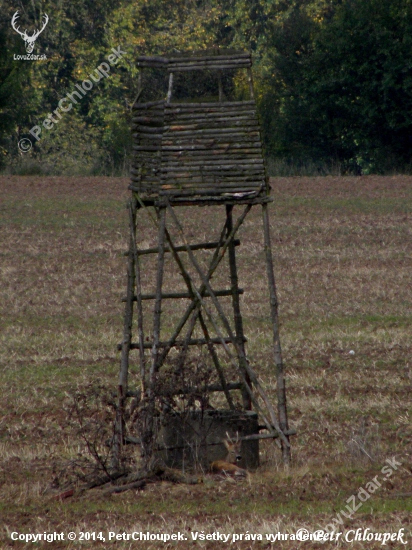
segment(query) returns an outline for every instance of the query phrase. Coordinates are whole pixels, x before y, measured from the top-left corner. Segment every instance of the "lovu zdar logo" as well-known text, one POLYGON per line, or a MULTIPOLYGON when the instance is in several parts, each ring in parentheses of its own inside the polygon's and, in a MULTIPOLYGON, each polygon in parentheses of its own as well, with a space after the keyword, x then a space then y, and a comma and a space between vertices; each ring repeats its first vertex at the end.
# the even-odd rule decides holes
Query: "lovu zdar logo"
POLYGON ((49 18, 46 13, 43 17, 44 19, 42 28, 39 30, 35 30, 31 36, 27 34, 27 29, 23 32, 19 31, 20 27, 16 27, 16 22, 18 18, 18 11, 16 11, 12 19, 11 23, 13 28, 17 33, 21 35, 25 43, 26 50, 28 54, 32 53, 34 48, 35 42, 38 37, 47 25, 49 18))

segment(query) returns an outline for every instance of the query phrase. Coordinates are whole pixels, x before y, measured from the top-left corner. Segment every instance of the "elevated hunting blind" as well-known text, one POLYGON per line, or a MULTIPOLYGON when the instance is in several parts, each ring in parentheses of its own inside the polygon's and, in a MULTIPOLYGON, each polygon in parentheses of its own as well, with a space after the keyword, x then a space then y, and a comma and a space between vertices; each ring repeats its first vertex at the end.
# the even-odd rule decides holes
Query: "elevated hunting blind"
POLYGON ((258 465, 258 439, 279 438, 285 464, 290 460, 289 428, 287 414, 284 375, 278 327, 278 309, 272 258, 268 211, 270 191, 266 174, 254 97, 250 53, 214 50, 168 57, 138 57, 140 69, 138 98, 132 107, 133 155, 129 208, 130 234, 126 304, 119 385, 116 448, 117 457, 127 436, 126 429, 136 430, 145 462, 157 454, 173 467, 197 463, 204 467, 220 453, 226 432, 241 435, 247 468, 258 465), (277 411, 247 357, 240 299, 244 291, 239 286, 236 248, 241 244, 237 233, 250 211, 256 204, 262 207, 264 252, 270 304, 270 313, 277 392, 277 411), (165 84, 162 100, 154 93, 165 84), (137 350, 137 361, 132 365, 131 350, 137 350), (138 375, 128 384, 130 368, 138 375), (129 410, 126 406, 128 397, 135 397, 129 410), (249 95, 248 99, 239 99, 240 93, 249 95), (130 418, 130 426, 126 425, 124 418, 130 418))

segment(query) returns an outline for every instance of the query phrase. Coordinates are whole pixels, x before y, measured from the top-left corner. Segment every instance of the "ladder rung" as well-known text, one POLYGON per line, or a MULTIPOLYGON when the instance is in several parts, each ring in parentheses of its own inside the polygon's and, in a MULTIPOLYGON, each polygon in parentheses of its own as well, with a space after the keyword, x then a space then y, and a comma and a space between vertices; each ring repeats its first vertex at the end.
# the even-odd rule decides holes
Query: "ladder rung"
MULTIPOLYGON (((218 247, 219 242, 211 242, 207 243, 202 243, 190 245, 190 250, 209 249, 213 249, 218 247)), ((159 252, 159 248, 157 247, 150 248, 141 250, 137 250, 138 255, 154 254, 159 252)), ((187 250, 185 245, 175 246, 175 250, 178 252, 186 252, 187 250)), ((240 246, 240 239, 234 239, 233 242, 234 246, 240 246)), ((164 248, 164 252, 171 252, 171 249, 166 245, 164 248)), ((125 252, 125 256, 129 255, 129 251, 125 252)))
MULTIPOLYGON (((199 338, 197 339, 191 339, 188 341, 188 345, 205 345, 208 343, 206 339, 199 338)), ((172 347, 183 347, 185 344, 185 340, 177 340, 172 347)), ((222 344, 221 338, 211 338, 210 341, 213 344, 222 344)), ((150 342, 145 342, 143 347, 146 349, 152 349, 154 343, 150 342)), ((132 342, 129 349, 139 349, 139 343, 132 342)), ((159 342, 159 348, 165 348, 169 346, 169 342, 159 342)), ((231 344, 231 339, 229 338, 224 338, 224 343, 231 344)), ((117 349, 120 351, 122 348, 122 344, 118 344, 117 349)), ((243 338, 242 341, 247 342, 247 338, 243 338)))
MULTIPOLYGON (((178 292, 174 293, 166 293, 162 294, 161 299, 176 299, 185 298, 190 299, 193 297, 187 292, 178 292)), ((233 291, 229 290, 220 290, 214 291, 215 296, 231 296, 233 291)), ((142 294, 142 300, 151 300, 156 298, 156 294, 142 294)), ((241 289, 237 289, 236 292, 238 294, 243 294, 245 290, 241 289)), ((209 291, 208 293, 206 290, 202 297, 210 297, 209 291)), ((127 297, 122 298, 122 302, 127 302, 127 297)), ((133 301, 137 301, 137 296, 133 296, 133 301)))

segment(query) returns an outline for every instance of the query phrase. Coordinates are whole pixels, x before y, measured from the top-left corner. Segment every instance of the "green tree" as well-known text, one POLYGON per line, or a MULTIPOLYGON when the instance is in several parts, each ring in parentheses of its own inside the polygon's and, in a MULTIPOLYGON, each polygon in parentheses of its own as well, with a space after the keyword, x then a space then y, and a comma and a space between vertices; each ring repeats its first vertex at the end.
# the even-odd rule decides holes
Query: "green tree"
MULTIPOLYGON (((323 161, 333 158, 339 161, 349 170, 367 172, 384 170, 409 165, 412 136, 412 3, 408 0, 393 0, 387 3, 376 0, 346 0, 334 6, 333 13, 313 27, 309 21, 305 22, 301 9, 294 13, 278 35, 274 35, 273 73, 277 82, 284 89, 275 95, 277 102, 268 126, 277 128, 272 149, 275 153, 294 158, 307 158, 323 161), (292 39, 297 30, 301 44, 292 39)), ((266 106, 274 101, 268 93, 265 97, 266 106)), ((268 87, 275 88, 273 80, 268 87)))
MULTIPOLYGON (((123 164, 130 148, 130 106, 137 93, 138 70, 135 61, 137 55, 169 52, 200 48, 215 44, 217 33, 224 30, 222 10, 216 2, 205 3, 192 0, 179 0, 163 2, 159 0, 93 0, 62 0, 57 3, 50 0, 34 0, 19 11, 19 21, 23 28, 34 29, 46 12, 50 16, 49 24, 36 43, 36 50, 47 55, 47 61, 27 63, 13 60, 11 67, 19 71, 24 65, 27 69, 26 77, 22 82, 22 90, 18 95, 23 103, 27 101, 26 109, 19 119, 19 124, 13 126, 13 144, 25 136, 31 127, 42 123, 45 117, 55 109, 60 99, 82 82, 111 52, 111 48, 120 46, 126 54, 112 70, 109 78, 104 79, 82 98, 64 118, 73 118, 73 124, 60 120, 50 132, 47 142, 55 135, 64 150, 64 133, 58 129, 64 126, 67 132, 75 132, 75 128, 82 128, 82 133, 97 141, 97 149, 105 152, 101 164, 108 168, 123 164)), ((11 3, 4 7, 1 17, 11 37, 7 55, 12 59, 13 53, 25 53, 22 39, 10 29, 10 21, 16 9, 11 3)), ((42 142, 46 135, 43 131, 42 140, 35 143, 30 155, 35 158, 51 158, 53 154, 52 148, 42 142)), ((65 136, 69 143, 81 142, 80 138, 74 134, 65 136)), ((160 79, 156 78, 148 86, 156 90, 160 79)), ((65 164, 52 161, 52 165, 57 167, 65 164)), ((57 150, 56 155, 61 158, 62 151, 57 150)))
MULTIPOLYGON (((17 133, 20 125, 22 124, 27 113, 27 102, 20 100, 24 93, 24 83, 28 76, 28 72, 27 67, 20 67, 20 71, 13 62, 9 52, 10 33, 8 33, 5 27, 1 25, 0 30, 0 167, 4 166, 8 160, 10 147, 13 135, 17 133)), ((17 149, 17 140, 14 145, 17 149)))

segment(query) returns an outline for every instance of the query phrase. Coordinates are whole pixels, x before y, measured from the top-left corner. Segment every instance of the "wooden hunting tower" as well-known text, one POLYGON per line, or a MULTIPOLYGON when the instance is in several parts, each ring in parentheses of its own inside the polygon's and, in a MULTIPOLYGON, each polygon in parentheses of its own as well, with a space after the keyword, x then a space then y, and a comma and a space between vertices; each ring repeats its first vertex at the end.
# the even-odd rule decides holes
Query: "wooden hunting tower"
MULTIPOLYGON (((200 449, 220 444, 226 431, 239 431, 246 446, 264 438, 279 438, 285 464, 290 461, 289 431, 283 368, 278 326, 278 309, 272 258, 268 211, 270 197, 254 97, 250 53, 215 50, 167 57, 138 57, 140 69, 138 98, 133 105, 133 157, 129 207, 130 236, 126 306, 119 384, 117 435, 118 449, 127 438, 125 421, 126 397, 134 396, 134 404, 126 416, 133 419, 143 456, 147 459, 157 452, 168 451, 182 465, 187 455, 189 462, 200 449), (273 404, 247 357, 241 310, 236 250, 240 243, 236 233, 254 206, 261 206, 263 217, 263 236, 271 318, 269 329, 273 335, 274 368, 277 384, 277 408, 273 404), (202 237, 205 215, 214 219, 212 227, 217 230, 216 239, 202 237), (137 350, 134 385, 127 383, 132 359, 131 350, 137 350), (154 96, 163 79, 165 83, 163 99, 154 96), (248 99, 239 99, 239 88, 248 99), (212 426, 215 421, 223 426, 219 429, 212 426), (188 430, 177 433, 187 423, 188 430)), ((206 463, 211 454, 200 453, 206 463)))

